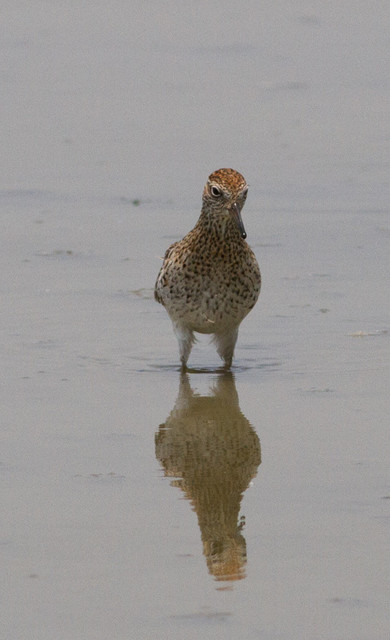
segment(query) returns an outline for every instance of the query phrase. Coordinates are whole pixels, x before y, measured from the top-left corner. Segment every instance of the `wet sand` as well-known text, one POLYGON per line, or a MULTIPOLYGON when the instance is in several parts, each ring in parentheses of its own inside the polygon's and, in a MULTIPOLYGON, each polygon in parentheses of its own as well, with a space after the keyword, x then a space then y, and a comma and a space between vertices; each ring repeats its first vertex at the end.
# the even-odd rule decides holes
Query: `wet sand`
POLYGON ((384 640, 390 634, 389 591, 390 558, 389 399, 390 326, 389 317, 389 132, 388 31, 390 8, 379 2, 374 11, 363 2, 317 7, 302 1, 291 4, 249 2, 244 11, 233 3, 196 4, 90 3, 5 3, 0 114, 3 125, 1 209, 4 245, 0 256, 2 305, 1 551, 3 610, 0 635, 8 640, 30 638, 66 640, 221 638, 384 640), (264 285, 258 304, 241 326, 232 374, 222 374, 215 350, 203 336, 194 347, 187 376, 179 372, 177 344, 164 309, 153 301, 153 285, 165 248, 191 228, 199 215, 202 188, 209 172, 221 166, 234 166, 251 184, 243 222, 261 267, 264 285))

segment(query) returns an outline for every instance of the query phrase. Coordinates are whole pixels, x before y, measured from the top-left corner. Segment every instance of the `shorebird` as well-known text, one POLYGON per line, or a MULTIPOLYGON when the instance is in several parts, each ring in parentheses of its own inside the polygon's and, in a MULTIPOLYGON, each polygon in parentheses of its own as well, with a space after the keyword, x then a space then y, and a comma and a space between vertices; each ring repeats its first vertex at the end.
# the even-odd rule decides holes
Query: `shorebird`
POLYGON ((194 228, 181 240, 171 245, 166 252, 155 286, 155 299, 165 307, 170 317, 178 341, 182 368, 185 369, 195 338, 193 333, 212 334, 217 350, 227 369, 231 366, 240 323, 254 306, 260 293, 261 276, 256 257, 246 241, 246 234, 241 214, 248 193, 248 186, 243 176, 235 170, 223 168, 213 172, 209 177, 203 191, 201 214, 194 228))

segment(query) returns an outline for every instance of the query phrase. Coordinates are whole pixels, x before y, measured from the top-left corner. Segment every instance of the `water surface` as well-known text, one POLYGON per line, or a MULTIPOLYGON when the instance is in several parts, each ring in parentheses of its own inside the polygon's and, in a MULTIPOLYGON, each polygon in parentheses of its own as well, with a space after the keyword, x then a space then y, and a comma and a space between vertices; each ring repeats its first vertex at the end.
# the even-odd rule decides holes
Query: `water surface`
POLYGON ((389 637, 390 510, 389 449, 389 159, 388 4, 344 1, 340 4, 287 3, 162 3, 4 3, 0 66, 2 139, 0 202, 4 243, 0 258, 2 304, 1 551, 3 605, 2 636, 8 640, 30 638, 68 640, 222 638, 383 640, 389 637), (153 285, 166 247, 193 227, 199 213, 202 188, 209 172, 228 165, 242 172, 251 186, 243 220, 263 273, 261 300, 241 327, 232 373, 223 374, 214 348, 202 336, 191 354, 189 374, 180 374, 176 341, 164 309, 153 301, 153 285))

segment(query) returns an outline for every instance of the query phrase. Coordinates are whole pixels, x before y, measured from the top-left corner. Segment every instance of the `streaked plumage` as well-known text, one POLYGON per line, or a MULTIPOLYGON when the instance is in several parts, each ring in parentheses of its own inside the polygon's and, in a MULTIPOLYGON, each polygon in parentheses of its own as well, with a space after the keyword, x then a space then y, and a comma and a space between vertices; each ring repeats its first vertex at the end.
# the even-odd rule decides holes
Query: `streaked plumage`
POLYGON ((181 363, 185 368, 194 340, 194 332, 212 334, 219 354, 227 368, 231 366, 239 325, 255 304, 260 293, 261 275, 255 255, 245 240, 246 236, 241 214, 248 190, 246 182, 242 175, 232 169, 220 169, 210 175, 203 192, 203 205, 197 224, 182 240, 171 245, 166 252, 155 286, 155 299, 164 305, 171 319, 179 344, 181 363))

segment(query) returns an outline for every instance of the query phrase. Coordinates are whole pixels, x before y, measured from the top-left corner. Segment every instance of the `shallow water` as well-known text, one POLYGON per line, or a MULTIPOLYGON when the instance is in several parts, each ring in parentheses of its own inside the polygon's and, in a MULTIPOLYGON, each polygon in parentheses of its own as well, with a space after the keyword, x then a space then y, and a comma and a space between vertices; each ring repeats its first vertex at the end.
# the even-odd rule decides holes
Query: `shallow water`
POLYGON ((390 8, 379 2, 374 12, 366 3, 247 3, 245 13, 234 3, 170 3, 121 3, 6 3, 0 75, 4 89, 0 109, 3 126, 1 210, 4 242, 0 257, 2 305, 1 552, 3 605, 2 637, 9 639, 235 638, 384 640, 390 636, 389 591, 390 558, 389 399, 390 326, 389 317, 389 132, 388 31, 390 8), (243 220, 262 269, 263 289, 258 304, 242 325, 231 375, 224 373, 208 337, 200 337, 191 355, 189 374, 180 374, 176 341, 164 309, 153 301, 153 285, 165 248, 189 230, 198 217, 202 187, 209 172, 221 166, 234 166, 251 184, 243 220))

